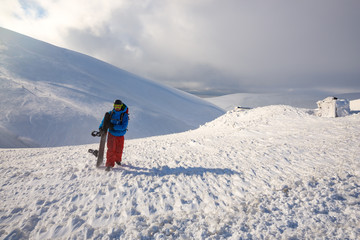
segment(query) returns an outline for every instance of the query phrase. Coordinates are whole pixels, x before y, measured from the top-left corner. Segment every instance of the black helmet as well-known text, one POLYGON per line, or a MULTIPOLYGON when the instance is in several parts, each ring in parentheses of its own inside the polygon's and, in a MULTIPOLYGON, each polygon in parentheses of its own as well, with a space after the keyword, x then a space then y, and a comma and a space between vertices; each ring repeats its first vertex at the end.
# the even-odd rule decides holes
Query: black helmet
POLYGON ((120 100, 118 99, 114 101, 114 105, 121 105, 124 103, 120 100))

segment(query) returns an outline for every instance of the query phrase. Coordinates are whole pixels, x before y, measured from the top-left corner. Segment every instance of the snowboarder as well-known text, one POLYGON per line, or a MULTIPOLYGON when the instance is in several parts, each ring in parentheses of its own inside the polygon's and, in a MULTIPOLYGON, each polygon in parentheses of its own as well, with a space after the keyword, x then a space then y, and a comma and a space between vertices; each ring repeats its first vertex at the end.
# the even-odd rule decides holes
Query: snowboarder
MULTIPOLYGON (((106 171, 108 171, 115 166, 115 163, 121 165, 123 149, 124 145, 124 136, 126 133, 129 119, 128 114, 128 108, 122 101, 117 99, 114 102, 113 110, 109 111, 110 117, 109 119, 110 123, 106 126, 109 126, 108 132, 106 162, 106 171)), ((103 129, 105 118, 105 116, 99 127, 99 130, 103 129)))

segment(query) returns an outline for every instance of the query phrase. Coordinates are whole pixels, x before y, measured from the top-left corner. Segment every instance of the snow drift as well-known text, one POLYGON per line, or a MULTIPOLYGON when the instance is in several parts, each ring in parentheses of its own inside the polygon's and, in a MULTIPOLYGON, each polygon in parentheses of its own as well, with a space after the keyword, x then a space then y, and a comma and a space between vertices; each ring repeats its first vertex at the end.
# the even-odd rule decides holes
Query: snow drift
POLYGON ((127 138, 137 138, 185 131, 194 128, 221 115, 224 111, 208 102, 189 94, 154 82, 140 77, 88 56, 61 48, 0 28, 0 94, 1 98, 0 109, 0 147, 53 146, 73 145, 97 142, 90 135, 91 130, 96 130, 105 112, 111 110, 114 99, 120 99, 128 105, 131 119, 127 138))
POLYGON ((357 100, 350 101, 350 109, 354 111, 360 111, 360 99, 355 99, 357 100))
POLYGON ((95 158, 86 152, 88 148, 96 148, 97 144, 43 149, 0 149, 0 187, 2 204, 0 208, 0 238, 9 239, 229 239, 360 239, 360 203, 360 122, 359 113, 340 118, 321 118, 314 115, 313 111, 285 106, 269 106, 245 111, 234 110, 194 130, 182 133, 125 141, 124 166, 115 168, 110 172, 95 168, 95 158))

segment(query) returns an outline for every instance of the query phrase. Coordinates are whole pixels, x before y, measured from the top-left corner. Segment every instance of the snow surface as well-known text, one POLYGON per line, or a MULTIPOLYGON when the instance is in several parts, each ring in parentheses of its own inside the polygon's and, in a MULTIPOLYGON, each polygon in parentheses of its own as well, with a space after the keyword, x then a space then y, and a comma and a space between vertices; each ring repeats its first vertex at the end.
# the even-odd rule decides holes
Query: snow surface
POLYGON ((354 111, 360 111, 360 99, 355 99, 357 100, 350 101, 350 109, 354 111))
POLYGON ((109 173, 95 167, 95 158, 86 152, 88 148, 97 148, 96 144, 52 148, 0 149, 1 194, 0 221, 0 239, 229 239, 360 239, 360 114, 355 114, 339 118, 322 118, 315 116, 311 110, 279 105, 246 110, 233 110, 195 130, 182 133, 125 141, 123 166, 114 168, 109 173))
POLYGON ((111 110, 113 101, 120 98, 129 108, 130 118, 128 138, 138 138, 180 132, 197 128, 201 125, 225 113, 223 110, 206 101, 194 96, 140 77, 88 56, 61 48, 0 28, 0 94, 1 98, 0 107, 0 147, 43 147, 75 145, 98 142, 89 134, 93 130, 97 130, 105 112, 111 110))

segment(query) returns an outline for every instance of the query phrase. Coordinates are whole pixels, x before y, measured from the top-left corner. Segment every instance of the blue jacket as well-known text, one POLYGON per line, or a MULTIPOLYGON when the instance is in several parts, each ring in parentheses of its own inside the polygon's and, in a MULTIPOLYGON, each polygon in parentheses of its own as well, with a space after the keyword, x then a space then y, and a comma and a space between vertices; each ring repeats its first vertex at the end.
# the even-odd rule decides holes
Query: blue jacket
MULTIPOLYGON (((115 136, 124 136, 126 133, 129 119, 128 116, 128 109, 126 105, 124 103, 124 107, 119 111, 115 111, 115 109, 114 109, 111 111, 109 111, 110 116, 111 114, 111 118, 110 122, 113 124, 113 128, 110 128, 108 129, 109 133, 110 133, 115 136)), ((105 117, 104 117, 99 127, 101 129, 104 123, 105 117)))

